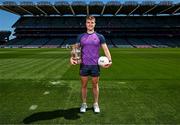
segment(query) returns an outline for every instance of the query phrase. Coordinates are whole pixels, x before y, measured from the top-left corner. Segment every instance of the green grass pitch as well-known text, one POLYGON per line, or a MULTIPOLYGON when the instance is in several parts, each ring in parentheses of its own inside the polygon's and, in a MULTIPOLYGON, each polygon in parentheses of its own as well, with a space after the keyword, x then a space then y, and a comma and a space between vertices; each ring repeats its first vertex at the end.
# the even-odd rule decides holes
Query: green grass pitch
POLYGON ((93 99, 92 96, 91 83, 89 80, 88 89, 88 95, 87 102, 89 107, 87 112, 83 114, 79 113, 79 107, 81 102, 80 93, 79 66, 71 66, 69 63, 70 50, 56 48, 58 49, 0 49, 0 124, 21 124, 25 123, 36 124, 180 124, 180 48, 146 49, 110 49, 112 55, 113 63, 112 67, 108 69, 101 69, 100 85, 100 98, 99 102, 101 110, 101 114, 94 114, 92 108, 93 99))

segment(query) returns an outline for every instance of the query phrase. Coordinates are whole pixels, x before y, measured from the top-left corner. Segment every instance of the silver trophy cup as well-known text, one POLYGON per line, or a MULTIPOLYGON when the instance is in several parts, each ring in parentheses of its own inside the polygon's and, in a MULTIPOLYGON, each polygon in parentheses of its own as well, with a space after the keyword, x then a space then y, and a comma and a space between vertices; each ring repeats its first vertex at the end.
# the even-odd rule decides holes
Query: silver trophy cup
POLYGON ((80 64, 81 62, 81 48, 79 46, 78 48, 74 48, 72 52, 74 60, 78 61, 77 62, 77 64, 80 64))

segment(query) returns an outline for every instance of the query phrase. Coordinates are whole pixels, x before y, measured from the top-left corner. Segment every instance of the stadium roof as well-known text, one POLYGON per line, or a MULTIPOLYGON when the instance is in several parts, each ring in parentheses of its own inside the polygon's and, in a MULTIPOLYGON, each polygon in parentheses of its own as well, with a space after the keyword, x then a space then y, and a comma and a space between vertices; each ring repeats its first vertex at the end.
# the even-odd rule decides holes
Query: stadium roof
POLYGON ((180 14, 180 3, 175 4, 171 1, 162 1, 158 3, 154 1, 149 1, 147 0, 140 3, 136 1, 127 1, 123 3, 116 1, 113 0, 106 3, 102 1, 96 0, 97 1, 92 1, 88 3, 82 0, 77 0, 70 3, 67 1, 58 1, 54 3, 52 3, 49 1, 42 1, 35 3, 31 1, 23 1, 19 3, 17 3, 14 1, 5 1, 0 4, 0 9, 16 14, 22 16, 30 15, 31 16, 50 16, 48 15, 57 16, 67 16, 65 15, 73 16, 94 15, 104 16, 109 15, 117 16, 120 15, 153 15, 170 14, 168 15, 180 14))

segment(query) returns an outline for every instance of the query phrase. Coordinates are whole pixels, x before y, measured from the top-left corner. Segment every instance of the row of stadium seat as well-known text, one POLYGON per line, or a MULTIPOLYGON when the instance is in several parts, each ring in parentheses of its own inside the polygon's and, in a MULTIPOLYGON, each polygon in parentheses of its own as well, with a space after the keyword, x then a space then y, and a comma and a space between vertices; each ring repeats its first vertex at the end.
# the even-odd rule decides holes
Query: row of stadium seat
MULTIPOLYGON (((180 27, 179 21, 180 23, 180 18, 178 17, 145 17, 147 18, 141 17, 126 17, 120 18, 122 17, 116 18, 113 17, 109 18, 98 17, 96 23, 99 28, 107 27, 118 28, 134 28, 139 27, 137 28, 144 27, 180 27)), ((63 18, 53 17, 44 17, 40 18, 36 17, 21 17, 13 26, 13 27, 18 28, 64 28, 76 28, 85 27, 84 22, 85 24, 85 19, 81 17, 72 17, 68 18, 62 17, 63 18)))
MULTIPOLYGON (((176 47, 180 47, 180 38, 112 38, 110 39, 111 38, 107 39, 107 43, 109 47, 128 48, 159 48, 176 47)), ((1 45, 1 47, 16 47, 35 48, 43 47, 46 48, 51 47, 49 48, 63 47, 67 47, 71 45, 75 42, 76 38, 64 39, 66 38, 27 38, 19 39, 21 38, 17 38, 12 40, 11 40, 5 45, 1 45)))

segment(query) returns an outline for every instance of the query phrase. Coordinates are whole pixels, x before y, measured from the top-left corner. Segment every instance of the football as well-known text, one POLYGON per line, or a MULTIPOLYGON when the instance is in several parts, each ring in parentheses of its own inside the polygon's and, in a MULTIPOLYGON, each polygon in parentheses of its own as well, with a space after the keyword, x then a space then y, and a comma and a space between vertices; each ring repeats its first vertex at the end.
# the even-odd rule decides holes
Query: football
POLYGON ((106 56, 103 56, 99 57, 98 61, 98 65, 103 66, 110 63, 109 62, 109 61, 107 57, 106 56))

